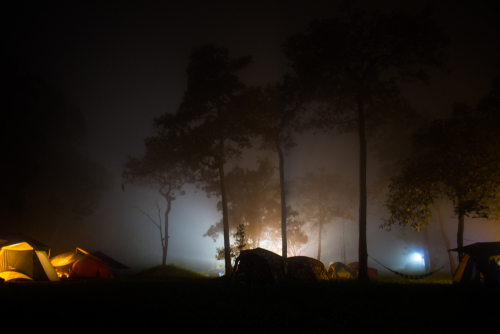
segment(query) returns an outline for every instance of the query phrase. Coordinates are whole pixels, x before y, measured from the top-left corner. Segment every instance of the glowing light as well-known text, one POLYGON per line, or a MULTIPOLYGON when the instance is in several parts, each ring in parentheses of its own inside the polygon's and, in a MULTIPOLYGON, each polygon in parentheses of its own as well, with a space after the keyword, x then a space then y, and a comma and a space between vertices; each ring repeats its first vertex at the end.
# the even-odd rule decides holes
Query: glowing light
POLYGON ((410 254, 410 260, 413 262, 417 262, 423 265, 425 265, 424 259, 423 258, 421 254, 415 252, 415 253, 410 254))
POLYGON ((422 256, 418 253, 412 253, 411 256, 411 260, 416 262, 420 262, 422 260, 422 256))

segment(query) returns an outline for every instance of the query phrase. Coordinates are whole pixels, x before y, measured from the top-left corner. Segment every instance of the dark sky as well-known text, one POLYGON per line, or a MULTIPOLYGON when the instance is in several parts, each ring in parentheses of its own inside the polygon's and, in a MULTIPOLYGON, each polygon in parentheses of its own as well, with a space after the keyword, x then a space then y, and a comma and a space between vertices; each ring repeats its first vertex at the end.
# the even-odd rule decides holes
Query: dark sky
MULTIPOLYGON (((289 69, 280 48, 287 36, 304 31, 312 19, 329 17, 338 7, 339 1, 269 1, 151 1, 143 3, 124 1, 71 1, 47 4, 36 1, 20 1, 9 11, 3 11, 2 46, 24 71, 37 73, 66 93, 70 101, 81 109, 87 123, 87 134, 83 149, 90 157, 103 163, 115 177, 114 188, 103 201, 98 212, 77 234, 70 226, 66 232, 83 248, 98 249, 131 266, 157 264, 160 258, 159 236, 153 225, 131 206, 137 206, 154 215, 154 201, 161 198, 155 191, 131 187, 121 192, 121 172, 127 155, 139 157, 144 153, 143 140, 152 134, 152 119, 164 113, 176 111, 186 86, 185 71, 191 49, 206 43, 227 47, 233 57, 253 55, 254 63, 240 74, 246 83, 262 85, 279 80, 289 69)), ((492 79, 500 76, 500 39, 499 6, 486 1, 432 1, 434 18, 450 38, 448 65, 451 73, 434 72, 430 85, 419 84, 405 85, 403 90, 418 110, 435 117, 443 117, 450 113, 453 101, 465 101, 472 104, 489 91, 492 79)), ((211 262, 217 244, 201 236, 211 224, 220 219, 220 215, 215 209, 215 199, 208 199, 201 193, 191 193, 176 202, 172 213, 171 240, 169 258, 186 263, 192 258, 211 262)), ((303 139, 298 147, 290 153, 288 176, 295 176, 318 167, 331 168, 350 177, 357 169, 356 143, 348 136, 333 140, 328 136, 303 139)), ((378 229, 380 218, 375 214, 369 223, 368 252, 386 261, 399 264, 391 254, 402 254, 401 232, 388 232, 378 229), (390 240, 391 250, 378 246, 387 245, 390 240)), ((402 10, 415 13, 423 7, 421 1, 359 1, 360 7, 371 8, 373 2, 382 11, 402 10)), ((464 238, 487 239, 490 235, 481 231, 473 232, 467 226, 464 238)), ((353 233, 351 261, 356 260, 356 241, 353 233)), ((449 233, 452 241, 456 232, 454 225, 450 224, 449 233)))

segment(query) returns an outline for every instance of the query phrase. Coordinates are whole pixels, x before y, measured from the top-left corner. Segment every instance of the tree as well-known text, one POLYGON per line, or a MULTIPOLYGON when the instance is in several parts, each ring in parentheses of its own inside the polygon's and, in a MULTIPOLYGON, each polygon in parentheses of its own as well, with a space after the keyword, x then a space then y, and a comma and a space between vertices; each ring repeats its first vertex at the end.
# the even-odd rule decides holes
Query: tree
POLYGON ((299 214, 295 211, 291 210, 291 206, 288 206, 287 224, 286 228, 287 238, 287 250, 290 255, 295 256, 299 256, 301 252, 302 247, 307 244, 308 240, 308 236, 304 232, 305 220, 299 218, 299 214))
MULTIPOLYGON (((438 215, 438 220, 440 228, 440 231, 447 250, 451 249, 450 242, 444 227, 444 221, 441 209, 441 207, 440 203, 434 203, 434 204, 436 211, 438 215)), ((455 261, 453 256, 450 251, 448 253, 451 269, 451 274, 455 273, 456 267, 455 261)))
MULTIPOLYGON (((432 215, 431 207, 439 197, 443 197, 452 201, 458 219, 457 246, 463 247, 464 218, 469 216, 487 218, 497 217, 499 205, 498 191, 500 190, 500 158, 496 150, 500 144, 500 119, 498 115, 500 108, 500 85, 494 83, 494 89, 473 109, 462 103, 455 103, 451 119, 436 120, 427 128, 415 133, 414 142, 415 151, 413 159, 406 160, 402 173, 392 180, 386 205, 392 215, 385 225, 400 224, 408 224, 417 230, 427 225, 432 215)), ((462 259, 461 253, 458 259, 462 259)))
MULTIPOLYGON (((280 220, 279 186, 274 177, 274 168, 269 161, 265 160, 260 162, 258 170, 245 170, 237 166, 226 175, 229 219, 229 228, 234 232, 241 223, 245 228, 245 240, 249 248, 256 248, 265 243, 266 247, 278 253, 282 247, 282 234, 280 220)), ((303 244, 307 243, 307 237, 303 231, 304 221, 298 218, 298 212, 294 211, 288 205, 287 210, 287 249, 290 248, 289 254, 296 255, 303 244)), ((215 242, 222 231, 222 220, 210 227, 205 236, 211 236, 215 242)), ((222 211, 222 203, 218 202, 218 210, 222 211)), ((233 253, 238 253, 235 249, 233 253)), ((235 231, 233 237, 236 237, 235 231)))
MULTIPOLYGON (((200 171, 200 182, 210 184, 212 180, 218 179, 220 183, 220 192, 215 193, 221 195, 222 204, 226 275, 230 275, 232 271, 230 256, 229 226, 224 168, 225 163, 230 159, 238 159, 241 155, 241 149, 250 147, 250 142, 245 125, 246 108, 241 102, 243 92, 245 87, 236 74, 240 70, 248 66, 251 61, 251 56, 234 59, 230 59, 228 50, 210 44, 195 48, 190 56, 190 63, 187 69, 188 85, 176 115, 176 121, 185 132, 184 140, 182 146, 186 158, 196 162, 200 171)), ((164 123, 164 119, 160 118, 157 123, 164 123)))
POLYGON ((295 183, 294 190, 300 197, 300 201, 299 206, 302 218, 311 223, 314 227, 318 228, 318 247, 317 260, 321 261, 321 242, 324 232, 323 228, 325 224, 332 223, 334 218, 344 218, 354 220, 353 208, 355 207, 355 199, 356 191, 347 183, 342 181, 340 175, 333 173, 328 173, 320 172, 319 174, 309 173, 305 176, 297 179, 295 183))
MULTIPOLYGON (((231 261, 234 262, 236 258, 238 258, 242 250, 247 249, 246 239, 245 235, 244 224, 239 224, 236 230, 233 235, 236 241, 234 245, 231 245, 231 261)), ((218 260, 225 260, 225 252, 224 248, 217 248, 216 251, 217 251, 216 258, 218 260)))
POLYGON ((282 255, 285 271, 287 270, 287 237, 286 233, 287 229, 287 210, 286 199, 284 157, 288 151, 296 145, 292 135, 292 131, 300 128, 298 119, 301 106, 296 94, 297 92, 292 81, 289 76, 285 76, 283 84, 279 83, 271 84, 264 89, 257 92, 259 98, 254 98, 259 101, 254 112, 253 119, 257 121, 253 132, 262 138, 262 142, 261 149, 269 150, 275 150, 278 154, 278 166, 280 182, 281 224, 282 255))
MULTIPOLYGON (((226 176, 226 184, 228 205, 229 223, 229 231, 235 230, 240 224, 244 224, 246 237, 249 248, 255 248, 259 247, 265 231, 269 225, 280 221, 279 214, 280 205, 278 201, 279 197, 279 188, 274 179, 274 169, 269 161, 265 160, 261 162, 256 170, 243 169, 236 165, 226 176)), ((204 236, 210 236, 215 242, 223 231, 223 221, 221 220, 215 224, 212 225, 204 236)), ((220 189, 220 187, 215 180, 208 190, 214 192, 220 189)), ((218 210, 222 212, 222 203, 220 200, 217 206, 218 210)))
MULTIPOLYGON (((124 183, 137 184, 141 186, 157 188, 159 192, 167 201, 167 207, 164 214, 164 224, 162 225, 161 218, 157 222, 141 210, 159 229, 162 249, 162 265, 166 265, 168 249, 169 230, 169 214, 172 208, 172 203, 177 197, 186 194, 182 187, 188 183, 194 183, 196 178, 196 173, 189 168, 182 150, 182 137, 183 133, 176 129, 173 115, 169 114, 162 117, 163 127, 155 122, 156 135, 145 140, 146 152, 144 158, 134 158, 129 156, 124 169, 122 176, 124 183)), ((156 204, 160 214, 160 208, 156 202, 156 204)))
MULTIPOLYGON (((301 249, 308 241, 308 237, 304 232, 305 221, 299 218, 299 212, 292 209, 290 205, 287 205, 286 216, 287 222, 286 226, 287 244, 287 255, 296 256, 300 255, 301 249)), ((279 253, 282 248, 282 228, 280 222, 273 222, 264 229, 263 238, 268 241, 269 248, 277 253, 279 253)))
POLYGON ((355 126, 359 140, 360 167, 359 174, 360 199, 359 212, 359 279, 368 279, 367 266, 366 218, 367 210, 367 198, 366 175, 367 151, 366 129, 368 120, 374 124, 383 121, 389 121, 392 112, 391 103, 400 99, 399 81, 429 80, 425 68, 429 66, 442 67, 443 61, 441 50, 447 43, 437 26, 431 21, 429 11, 425 11, 415 16, 403 13, 396 13, 385 15, 375 12, 369 13, 344 7, 337 17, 321 21, 313 21, 309 26, 308 34, 299 34, 288 39, 284 46, 285 55, 292 61, 291 65, 295 72, 301 88, 312 99, 322 102, 318 111, 318 118, 322 127, 337 128, 342 125, 349 125, 347 129, 355 126))

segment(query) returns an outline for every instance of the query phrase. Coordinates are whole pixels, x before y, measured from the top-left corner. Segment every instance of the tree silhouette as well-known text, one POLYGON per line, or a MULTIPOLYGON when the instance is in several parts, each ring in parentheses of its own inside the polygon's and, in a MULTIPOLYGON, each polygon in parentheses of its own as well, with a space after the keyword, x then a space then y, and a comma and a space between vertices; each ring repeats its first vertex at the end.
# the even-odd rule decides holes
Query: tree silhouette
MULTIPOLYGON (((500 141, 500 119, 499 115, 500 105, 500 85, 496 82, 492 91, 473 109, 464 104, 455 103, 451 119, 435 120, 427 129, 423 129, 415 134, 414 143, 415 150, 414 157, 406 161, 401 174, 392 179, 389 195, 386 205, 392 215, 385 225, 400 224, 408 224, 417 230, 427 225, 432 215, 431 208, 437 198, 444 197, 452 201, 458 218, 457 247, 463 247, 464 217, 472 215, 476 217, 492 218, 498 215, 499 202, 498 193, 500 189, 500 159, 497 152, 500 141)), ((458 259, 462 259, 461 253, 458 259)))
POLYGON ((390 116, 393 109, 388 107, 400 98, 398 80, 428 80, 425 66, 443 66, 441 50, 447 41, 430 18, 429 11, 425 11, 415 16, 403 13, 385 15, 375 12, 368 13, 361 10, 353 10, 344 6, 337 17, 310 23, 307 34, 299 34, 288 39, 284 46, 284 52, 289 59, 305 96, 320 102, 320 108, 317 109, 321 127, 337 128, 341 125, 356 129, 359 139, 360 168, 359 173, 360 198, 359 217, 359 279, 368 279, 367 265, 366 217, 367 209, 366 165, 367 159, 366 123, 369 117, 374 124, 378 121, 390 121, 390 116))
MULTIPOLYGON (((182 187, 188 183, 194 183, 196 178, 196 173, 188 167, 182 145, 184 134, 175 127, 174 116, 170 114, 162 116, 161 122, 155 120, 156 135, 145 140, 146 152, 144 158, 134 158, 129 156, 122 174, 125 183, 136 184, 140 186, 156 188, 159 192, 167 201, 167 207, 164 214, 164 221, 163 226, 160 218, 158 223, 148 215, 143 212, 159 229, 162 248, 162 265, 166 265, 168 249, 169 229, 169 214, 172 208, 172 203, 177 197, 186 194, 182 187)), ((161 208, 156 203, 159 213, 161 208)))
POLYGON ((254 125, 253 132, 262 138, 262 142, 261 149, 277 151, 278 157, 278 166, 280 182, 281 224, 282 256, 284 263, 285 270, 287 270, 287 237, 286 233, 287 229, 287 211, 285 181, 285 163, 284 158, 288 150, 296 145, 292 134, 293 130, 302 129, 298 122, 301 110, 300 99, 297 98, 297 91, 292 81, 289 76, 285 76, 283 83, 277 83, 268 85, 265 89, 258 91, 258 98, 253 94, 254 100, 259 100, 253 113, 254 125))
MULTIPOLYGON (((194 49, 190 56, 190 61, 187 71, 188 84, 178 111, 175 116, 176 121, 185 132, 182 148, 185 154, 186 159, 196 163, 200 171, 199 182, 209 184, 216 178, 220 183, 220 190, 214 194, 220 194, 222 201, 223 225, 226 275, 230 275, 232 271, 230 256, 229 227, 224 167, 225 163, 230 159, 238 159, 241 155, 241 149, 250 147, 250 141, 245 123, 246 107, 241 102, 244 97, 242 93, 245 87, 236 74, 240 70, 249 65, 252 57, 243 57, 235 59, 229 58, 229 53, 227 49, 208 44, 194 49)), ((214 193, 207 187, 202 187, 207 190, 207 194, 214 193)), ((159 123, 166 121, 160 118, 159 123)))
POLYGON ((327 173, 322 172, 318 173, 309 173, 305 176, 299 178, 295 181, 294 192, 300 195, 299 204, 302 219, 310 222, 313 226, 318 228, 318 247, 317 260, 321 261, 321 240, 324 233, 323 228, 325 224, 332 223, 334 218, 344 218, 354 220, 354 212, 356 191, 350 185, 342 181, 340 175, 333 173, 327 173))
MULTIPOLYGON (((282 249, 282 234, 280 220, 279 185, 274 178, 274 168, 269 161, 263 160, 256 170, 241 169, 238 165, 226 175, 226 180, 229 218, 229 226, 231 231, 235 231, 239 225, 244 224, 246 242, 249 248, 261 247, 263 241, 268 243, 267 246, 275 251, 282 249)), ((298 219, 298 212, 293 211, 289 205, 286 210, 287 216, 287 233, 291 233, 287 238, 287 249, 292 246, 290 254, 296 254, 302 245, 307 242, 307 237, 303 232, 304 221, 298 219)), ((215 241, 223 230, 222 220, 210 227, 205 236, 212 237, 215 241)), ((222 211, 222 203, 218 202, 218 210, 222 211)), ((218 186, 214 183, 213 188, 218 186)), ((237 250, 232 252, 236 254, 237 250)))
MULTIPOLYGON (((228 204, 229 222, 229 230, 235 230, 240 224, 244 224, 246 241, 250 249, 260 247, 260 243, 266 228, 274 222, 279 222, 280 216, 279 191, 279 187, 274 178, 274 169, 269 161, 265 160, 260 163, 258 168, 255 170, 244 169, 236 165, 231 171, 226 174, 226 183, 228 204)), ((208 236, 216 240, 223 231, 223 223, 222 220, 211 226, 204 236, 208 236)), ((216 192, 220 187, 215 181, 211 187, 216 192)), ((222 202, 219 202, 217 206, 219 211, 222 211, 222 202)))

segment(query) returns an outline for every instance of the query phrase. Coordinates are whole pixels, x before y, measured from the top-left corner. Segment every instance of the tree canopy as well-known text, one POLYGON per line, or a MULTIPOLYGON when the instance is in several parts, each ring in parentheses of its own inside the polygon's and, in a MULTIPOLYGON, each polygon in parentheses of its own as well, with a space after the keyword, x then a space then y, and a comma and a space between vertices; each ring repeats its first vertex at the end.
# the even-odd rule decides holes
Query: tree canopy
MULTIPOLYGON (((274 177, 274 168, 268 160, 262 160, 256 170, 244 169, 236 165, 226 176, 229 220, 229 227, 231 231, 235 231, 239 225, 243 224, 245 231, 245 240, 249 248, 268 247, 276 251, 281 250, 282 245, 280 215, 279 185, 274 177)), ((288 206, 287 211, 287 232, 293 233, 287 239, 287 246, 291 246, 293 255, 307 240, 307 236, 304 235, 302 230, 304 223, 298 219, 298 212, 294 211, 288 206)), ((222 220, 210 227, 205 236, 212 237, 215 241, 223 230, 222 220)), ((220 212, 223 208, 220 201, 217 206, 220 212)), ((216 184, 213 189, 217 189, 216 184)))
MULTIPOLYGON (((182 149, 186 158, 200 170, 199 182, 211 185, 214 179, 219 180, 222 205, 226 274, 231 274, 232 270, 230 259, 229 224, 226 194, 224 164, 231 159, 238 159, 241 155, 242 149, 250 147, 249 129, 245 125, 247 112, 246 105, 240 101, 246 97, 243 93, 245 86, 238 77, 237 72, 249 65, 252 57, 230 58, 227 49, 208 44, 194 49, 190 56, 190 61, 187 71, 188 84, 181 103, 175 117, 175 123, 184 131, 182 149)), ((161 124, 165 120, 161 118, 157 121, 161 124)))
POLYGON ((500 183, 500 158, 497 152, 500 142, 500 132, 498 110, 500 110, 499 85, 495 82, 493 89, 474 109, 463 103, 456 103, 451 118, 433 121, 428 128, 423 129, 414 135, 414 157, 406 161, 401 174, 393 178, 386 205, 392 215, 385 225, 399 224, 410 225, 417 230, 428 224, 432 213, 431 208, 437 198, 442 197, 452 200, 458 220, 457 246, 463 246, 464 217, 472 215, 476 217, 493 218, 498 211, 500 183))

